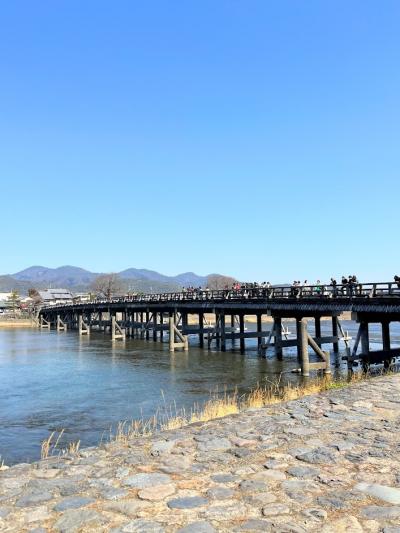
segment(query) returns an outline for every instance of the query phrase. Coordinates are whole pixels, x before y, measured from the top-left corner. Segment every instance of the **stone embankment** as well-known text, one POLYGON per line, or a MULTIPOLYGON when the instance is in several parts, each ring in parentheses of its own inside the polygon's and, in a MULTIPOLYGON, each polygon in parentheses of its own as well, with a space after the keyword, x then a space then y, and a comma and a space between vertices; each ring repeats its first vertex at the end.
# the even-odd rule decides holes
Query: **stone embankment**
POLYGON ((76 457, 53 458, 30 465, 22 464, 0 472, 0 532, 63 532, 170 532, 191 533, 259 531, 290 533, 314 532, 331 533, 349 532, 390 533, 400 532, 400 375, 368 380, 349 387, 257 410, 248 410, 240 414, 132 441, 126 446, 115 444, 82 450, 76 457))

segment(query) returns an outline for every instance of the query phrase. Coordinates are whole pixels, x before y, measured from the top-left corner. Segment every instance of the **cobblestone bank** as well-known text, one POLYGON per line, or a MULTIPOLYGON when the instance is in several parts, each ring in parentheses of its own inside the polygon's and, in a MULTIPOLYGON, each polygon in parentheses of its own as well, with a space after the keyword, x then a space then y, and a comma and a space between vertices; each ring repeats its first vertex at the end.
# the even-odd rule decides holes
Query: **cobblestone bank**
POLYGON ((387 376, 356 384, 350 387, 224 418, 132 441, 129 446, 115 445, 85 449, 74 457, 54 458, 31 465, 21 464, 0 472, 0 531, 61 532, 95 531, 159 533, 166 532, 192 533, 269 531, 279 533, 400 532, 400 434, 399 430, 400 376, 387 376))

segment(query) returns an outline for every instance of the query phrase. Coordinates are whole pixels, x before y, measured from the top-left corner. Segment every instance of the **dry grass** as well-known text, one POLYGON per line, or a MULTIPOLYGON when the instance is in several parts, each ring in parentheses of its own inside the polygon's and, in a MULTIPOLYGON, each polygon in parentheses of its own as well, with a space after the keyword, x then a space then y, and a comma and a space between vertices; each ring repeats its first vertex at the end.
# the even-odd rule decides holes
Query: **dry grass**
POLYGON ((75 455, 79 452, 80 446, 80 440, 73 442, 68 443, 65 448, 59 448, 59 444, 61 439, 64 434, 65 430, 63 428, 57 435, 57 431, 53 431, 48 438, 42 441, 41 448, 41 459, 45 459, 51 456, 60 455, 75 455))
POLYGON ((127 445, 131 439, 151 435, 158 431, 173 430, 181 428, 192 423, 205 422, 241 412, 251 408, 260 408, 299 398, 333 389, 345 387, 354 382, 368 379, 369 375, 353 374, 350 379, 334 379, 328 376, 304 383, 295 385, 290 383, 283 384, 280 379, 262 386, 258 384, 250 393, 239 396, 236 390, 233 394, 215 392, 208 401, 201 405, 196 404, 188 411, 184 408, 178 409, 175 404, 167 408, 164 402, 164 407, 158 410, 154 416, 147 420, 143 418, 129 422, 122 422, 118 424, 115 434, 111 432, 109 442, 127 445))

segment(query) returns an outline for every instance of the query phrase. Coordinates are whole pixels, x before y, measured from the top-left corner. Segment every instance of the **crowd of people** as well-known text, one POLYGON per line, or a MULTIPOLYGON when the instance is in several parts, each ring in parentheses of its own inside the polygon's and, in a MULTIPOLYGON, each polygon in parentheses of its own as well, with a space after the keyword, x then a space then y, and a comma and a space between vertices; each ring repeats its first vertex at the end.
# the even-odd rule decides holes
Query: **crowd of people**
MULTIPOLYGON (((349 296, 361 294, 362 286, 359 282, 357 276, 353 274, 354 275, 342 276, 339 285, 336 279, 332 277, 329 283, 323 284, 319 279, 313 284, 306 280, 303 281, 295 280, 290 287, 290 295, 294 297, 312 295, 323 295, 328 293, 335 297, 342 295, 349 296)), ((235 283, 214 289, 190 286, 182 289, 183 293, 199 294, 204 291, 219 290, 236 293, 240 292, 268 297, 279 287, 273 286, 269 281, 257 282, 241 282, 235 281, 235 283)), ((400 290, 400 276, 394 275, 394 281, 400 290)))

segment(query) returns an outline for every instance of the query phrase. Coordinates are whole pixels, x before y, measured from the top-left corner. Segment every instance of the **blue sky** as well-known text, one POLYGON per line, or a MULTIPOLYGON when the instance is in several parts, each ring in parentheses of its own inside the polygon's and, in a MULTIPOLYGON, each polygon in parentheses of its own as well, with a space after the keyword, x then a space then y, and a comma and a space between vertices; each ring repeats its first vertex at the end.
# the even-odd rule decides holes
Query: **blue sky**
POLYGON ((0 7, 0 167, 2 219, 0 273, 11 273, 37 263, 52 267, 71 264, 97 271, 117 271, 131 266, 151 268, 171 275, 191 269, 201 274, 220 271, 244 279, 280 281, 327 279, 332 275, 355 273, 363 280, 391 278, 400 268, 399 226, 400 90, 400 3, 396 1, 269 1, 203 0, 198 2, 176 1, 12 1, 0 7))

